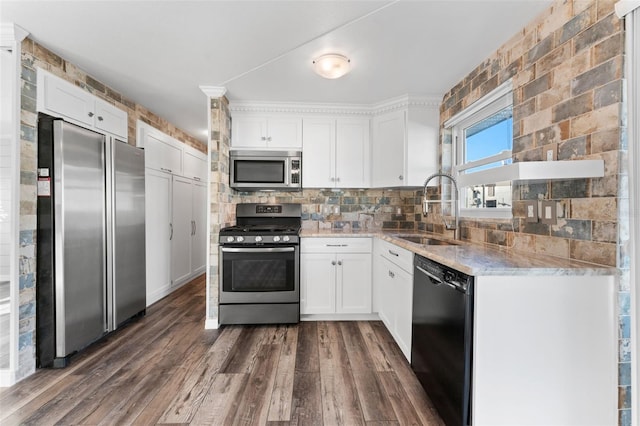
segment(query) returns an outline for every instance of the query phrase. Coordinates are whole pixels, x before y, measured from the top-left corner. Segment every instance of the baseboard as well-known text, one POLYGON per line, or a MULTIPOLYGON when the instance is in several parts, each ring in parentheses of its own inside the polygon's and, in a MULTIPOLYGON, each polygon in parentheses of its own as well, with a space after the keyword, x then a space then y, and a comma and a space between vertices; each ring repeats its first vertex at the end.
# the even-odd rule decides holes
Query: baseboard
POLYGON ((205 321, 205 329, 217 329, 219 328, 218 323, 218 318, 207 318, 205 321))
POLYGON ((379 321, 380 318, 377 313, 363 314, 343 314, 335 313, 333 314, 305 314, 300 316, 300 321, 379 321))
POLYGON ((8 369, 4 369, 0 370, 0 387, 9 387, 16 383, 16 378, 15 371, 8 369))

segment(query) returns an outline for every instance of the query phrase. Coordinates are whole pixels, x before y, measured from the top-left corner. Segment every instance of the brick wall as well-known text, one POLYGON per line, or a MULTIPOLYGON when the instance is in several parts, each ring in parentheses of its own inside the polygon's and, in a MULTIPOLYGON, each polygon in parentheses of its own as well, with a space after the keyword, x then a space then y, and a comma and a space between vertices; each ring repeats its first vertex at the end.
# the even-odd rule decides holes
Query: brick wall
POLYGON ((621 171, 619 161, 623 156, 620 133, 622 88, 623 38, 621 21, 613 13, 613 1, 557 1, 549 9, 490 56, 445 95, 441 107, 441 124, 504 82, 512 78, 514 89, 514 128, 513 161, 541 161, 547 148, 557 149, 558 160, 603 159, 605 163, 605 177, 596 179, 584 179, 513 185, 513 221, 462 220, 462 238, 523 250, 615 266, 618 233, 617 208, 620 198, 618 190, 621 171), (556 225, 524 222, 524 201, 532 199, 556 200, 561 207, 562 216, 556 225))

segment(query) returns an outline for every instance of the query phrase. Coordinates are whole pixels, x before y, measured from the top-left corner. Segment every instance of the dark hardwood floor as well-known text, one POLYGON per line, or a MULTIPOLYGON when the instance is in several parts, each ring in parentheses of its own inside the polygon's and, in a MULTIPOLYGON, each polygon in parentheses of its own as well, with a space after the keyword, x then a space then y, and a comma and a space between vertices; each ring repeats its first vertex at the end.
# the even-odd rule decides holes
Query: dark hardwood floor
POLYGON ((217 330, 204 330, 205 294, 204 277, 200 277, 149 308, 145 317, 131 323, 76 356, 69 367, 57 370, 45 369, 11 387, 0 390, 0 425, 28 424, 39 425, 165 424, 222 425, 248 424, 267 425, 367 425, 396 424, 441 425, 441 421, 396 344, 381 322, 304 322, 297 325, 267 326, 227 326, 217 330))

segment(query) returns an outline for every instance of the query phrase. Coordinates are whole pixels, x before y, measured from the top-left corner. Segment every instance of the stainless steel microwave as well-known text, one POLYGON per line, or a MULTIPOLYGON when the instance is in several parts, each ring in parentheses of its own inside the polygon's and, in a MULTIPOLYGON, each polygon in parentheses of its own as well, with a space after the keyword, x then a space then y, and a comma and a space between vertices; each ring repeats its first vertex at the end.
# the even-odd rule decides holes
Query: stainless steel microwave
POLYGON ((266 151, 244 150, 231 150, 230 155, 230 186, 235 189, 245 191, 262 191, 266 190, 273 191, 298 191, 302 190, 301 181, 302 174, 301 167, 301 161, 302 155, 301 151, 266 151))

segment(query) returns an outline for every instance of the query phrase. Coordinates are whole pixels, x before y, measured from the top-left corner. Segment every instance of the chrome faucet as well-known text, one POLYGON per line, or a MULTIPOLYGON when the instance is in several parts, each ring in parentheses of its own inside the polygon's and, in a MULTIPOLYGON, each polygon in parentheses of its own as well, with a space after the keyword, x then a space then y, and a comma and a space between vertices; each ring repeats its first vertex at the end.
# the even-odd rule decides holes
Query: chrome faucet
POLYGON ((447 230, 454 230, 454 239, 459 239, 459 205, 458 200, 459 194, 457 182, 455 178, 451 174, 443 172, 438 172, 431 175, 425 180, 423 194, 423 202, 422 204, 423 216, 428 216, 428 204, 436 202, 451 202, 451 200, 447 201, 442 199, 438 200, 427 200, 427 185, 435 177, 448 178, 452 181, 454 188, 453 212, 454 218, 454 224, 449 223, 448 224, 443 215, 443 221, 447 230))

